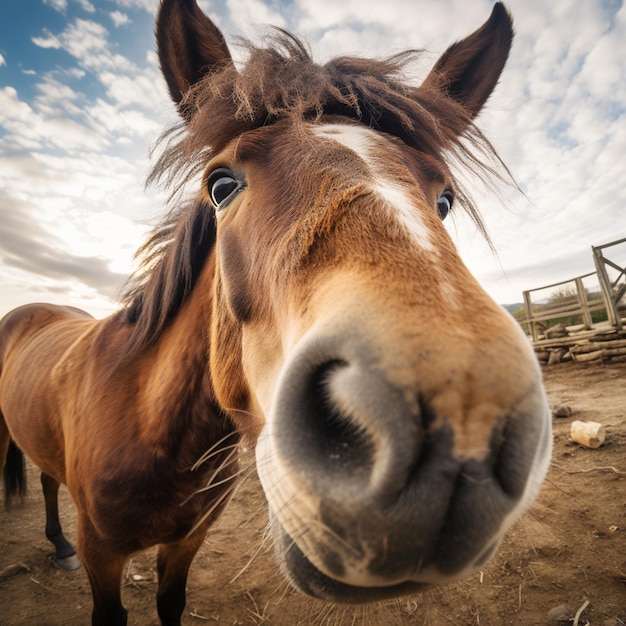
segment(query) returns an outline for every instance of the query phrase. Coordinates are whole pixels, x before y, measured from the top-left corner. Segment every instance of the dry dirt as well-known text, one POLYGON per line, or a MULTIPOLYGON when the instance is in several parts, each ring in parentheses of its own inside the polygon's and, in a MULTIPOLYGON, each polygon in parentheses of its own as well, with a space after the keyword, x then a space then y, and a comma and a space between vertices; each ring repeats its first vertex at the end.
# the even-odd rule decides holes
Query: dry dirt
MULTIPOLYGON (((286 585, 275 565, 269 542, 262 540, 268 515, 257 479, 248 478, 220 522, 211 531, 192 568, 188 586, 188 602, 182 622, 187 626, 253 624, 279 625, 382 625, 407 624, 440 626, 507 625, 531 626, 548 624, 547 612, 560 605, 569 606, 569 620, 557 623, 598 626, 622 626, 626 621, 626 362, 601 365, 560 364, 544 370, 551 405, 569 405, 574 412, 570 418, 554 419, 554 451, 552 468, 536 504, 510 532, 496 557, 480 572, 465 581, 413 597, 355 608, 330 607, 303 597, 286 585), (584 449, 568 440, 570 425, 575 418, 599 421, 607 426, 606 445, 596 450, 584 449), (575 621, 575 615, 587 600, 588 604, 575 621)), ((0 624, 31 626, 88 624, 91 607, 90 591, 84 570, 71 573, 58 570, 53 564, 51 548, 43 534, 44 514, 37 473, 30 467, 30 498, 8 511, 0 510, 0 624)), ((154 551, 132 558, 123 579, 123 594, 131 625, 156 625, 154 551)), ((75 537, 75 511, 66 491, 61 491, 61 513, 68 536, 75 537)))

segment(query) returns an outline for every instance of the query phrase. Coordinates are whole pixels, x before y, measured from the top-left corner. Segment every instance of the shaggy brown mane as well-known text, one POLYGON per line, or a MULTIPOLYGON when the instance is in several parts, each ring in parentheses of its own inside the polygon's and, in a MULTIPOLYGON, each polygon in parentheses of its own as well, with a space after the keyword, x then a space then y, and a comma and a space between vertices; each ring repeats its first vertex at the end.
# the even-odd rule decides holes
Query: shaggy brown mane
MULTIPOLYGON (((327 115, 345 116, 379 131, 393 135, 417 150, 447 161, 452 166, 460 164, 473 173, 487 174, 501 180, 509 175, 490 143, 472 122, 472 114, 463 107, 435 90, 411 86, 403 77, 407 66, 415 60, 420 52, 411 50, 383 59, 338 57, 322 66, 314 63, 307 48, 298 38, 277 28, 265 48, 245 42, 249 60, 241 70, 228 63, 210 73, 189 90, 179 106, 185 120, 160 137, 165 147, 147 182, 165 182, 175 198, 180 189, 202 171, 211 154, 218 152, 238 135, 283 119, 318 120, 327 115)), ((140 351, 156 340, 191 291, 215 240, 215 225, 211 208, 197 202, 188 207, 174 210, 155 229, 139 253, 142 260, 139 271, 129 280, 123 299, 122 320, 134 326, 128 346, 128 353, 140 351)), ((488 240, 485 229, 472 202, 457 183, 456 197, 488 240)))

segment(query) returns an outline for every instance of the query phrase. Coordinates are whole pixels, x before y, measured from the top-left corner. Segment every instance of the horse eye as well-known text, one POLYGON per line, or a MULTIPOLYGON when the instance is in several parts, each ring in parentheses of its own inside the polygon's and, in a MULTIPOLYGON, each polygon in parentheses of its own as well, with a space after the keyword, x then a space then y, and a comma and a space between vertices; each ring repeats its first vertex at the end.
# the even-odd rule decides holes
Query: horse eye
POLYGON ((445 219, 452 207, 453 200, 453 196, 451 192, 446 191, 439 197, 438 202, 438 213, 441 220, 445 219))
POLYGON ((212 202, 217 209, 232 195, 243 186, 229 169, 218 169, 210 174, 207 183, 208 190, 212 202))

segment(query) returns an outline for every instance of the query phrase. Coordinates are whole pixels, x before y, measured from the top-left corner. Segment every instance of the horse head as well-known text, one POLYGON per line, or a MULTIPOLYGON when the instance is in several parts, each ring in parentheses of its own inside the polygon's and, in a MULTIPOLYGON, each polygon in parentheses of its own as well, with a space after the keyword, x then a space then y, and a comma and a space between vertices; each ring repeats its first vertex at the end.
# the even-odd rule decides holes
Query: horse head
POLYGON ((165 155, 168 168, 190 162, 202 172, 197 204, 211 216, 202 222, 211 232, 210 280, 202 284, 212 305, 207 338, 212 385, 219 405, 256 446, 257 469, 268 500, 276 550, 284 572, 304 592, 329 601, 356 602, 394 596, 459 577, 484 565, 508 529, 534 499, 547 470, 551 447, 550 418, 539 369, 528 340, 512 318, 486 294, 462 263, 442 221, 451 208, 468 203, 449 162, 464 158, 476 176, 485 175, 478 158, 490 149, 473 122, 497 83, 514 37, 509 13, 498 3, 483 27, 445 51, 420 86, 409 86, 400 75, 408 54, 377 61, 342 57, 317 66, 299 40, 281 31, 267 48, 251 46, 247 63, 237 68, 222 34, 191 0, 164 0, 156 29, 162 71, 183 119, 184 135, 165 155))

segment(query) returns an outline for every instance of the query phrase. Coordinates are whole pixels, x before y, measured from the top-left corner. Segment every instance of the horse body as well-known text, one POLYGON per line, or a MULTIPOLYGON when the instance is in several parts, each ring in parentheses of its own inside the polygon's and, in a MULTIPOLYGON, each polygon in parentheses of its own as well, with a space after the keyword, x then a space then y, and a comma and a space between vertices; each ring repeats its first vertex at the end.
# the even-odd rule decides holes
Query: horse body
MULTIPOLYGON (((78 550, 91 582, 94 595, 94 623, 122 623, 125 618, 119 595, 122 567, 131 553, 162 543, 159 555, 159 594, 165 598, 158 608, 164 623, 175 623, 180 618, 179 595, 184 593, 187 569, 210 524, 226 503, 233 486, 228 479, 238 468, 233 446, 238 441, 229 421, 213 402, 206 366, 205 343, 199 335, 196 342, 187 340, 199 324, 196 310, 193 324, 184 312, 152 351, 117 368, 118 349, 129 331, 114 318, 98 321, 77 310, 49 305, 29 305, 13 311, 0 323, 0 345, 2 349, 0 404, 13 439, 42 471, 47 513, 47 535, 57 548, 57 559, 68 560, 75 551, 62 534, 56 510, 58 483, 65 483, 78 509, 78 550), (228 443, 192 472, 202 454, 223 439, 228 443)), ((0 442, 4 451, 8 443, 8 434, 3 422, 0 442)), ((195 303, 190 299, 185 308, 190 312, 195 303)))
POLYGON ((398 79, 403 57, 379 61, 340 58, 318 67, 297 40, 281 34, 273 48, 252 48, 247 66, 237 70, 221 33, 192 0, 164 0, 156 31, 162 71, 183 120, 183 135, 164 151, 154 176, 179 172, 184 182, 203 172, 195 200, 171 214, 145 247, 144 276, 134 283, 121 312, 99 322, 59 306, 34 305, 9 314, 0 328, 0 408, 9 430, 0 424, 0 454, 11 436, 44 471, 48 534, 61 558, 72 549, 62 535, 55 506, 58 483, 65 481, 78 509, 78 550, 89 575, 94 597, 93 624, 125 624, 119 586, 123 563, 132 552, 159 543, 157 608, 163 624, 179 624, 188 567, 208 528, 224 506, 237 478, 236 446, 241 435, 256 447, 257 469, 267 497, 278 560, 292 584, 312 596, 333 602, 359 602, 396 596, 459 577, 481 566, 537 493, 550 461, 550 416, 537 363, 528 342, 515 322, 486 295, 461 262, 441 221, 454 202, 467 202, 448 164, 453 153, 481 175, 480 157, 491 150, 472 122, 495 86, 513 38, 510 17, 499 3, 483 27, 445 52, 420 87, 409 87, 398 79))

